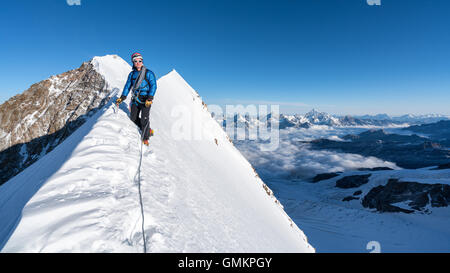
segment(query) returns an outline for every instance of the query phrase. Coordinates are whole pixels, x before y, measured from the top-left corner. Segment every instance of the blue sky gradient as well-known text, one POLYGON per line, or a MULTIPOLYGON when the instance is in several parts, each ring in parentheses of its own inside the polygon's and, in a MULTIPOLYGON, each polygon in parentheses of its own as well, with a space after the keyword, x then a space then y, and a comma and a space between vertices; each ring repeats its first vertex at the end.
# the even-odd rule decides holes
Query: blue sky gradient
POLYGON ((257 0, 122 1, 81 0, 81 6, 69 6, 65 0, 20 1, 3 2, 0 11, 0 103, 25 90, 32 84, 74 68, 95 56, 118 54, 129 62, 130 54, 138 50, 144 55, 145 63, 159 77, 175 69, 198 91, 207 104, 270 103, 280 104, 283 113, 305 113, 313 108, 335 114, 368 114, 387 113, 391 115, 437 113, 450 115, 450 1, 440 0, 381 0, 381 6, 368 6, 365 0, 291 0, 269 1, 257 0))

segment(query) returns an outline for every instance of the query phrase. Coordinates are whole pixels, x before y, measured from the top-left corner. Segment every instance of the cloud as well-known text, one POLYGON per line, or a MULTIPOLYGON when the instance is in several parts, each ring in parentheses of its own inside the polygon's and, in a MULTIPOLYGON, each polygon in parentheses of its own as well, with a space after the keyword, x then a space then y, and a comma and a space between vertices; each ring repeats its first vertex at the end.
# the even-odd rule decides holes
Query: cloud
POLYGON ((81 4, 81 0, 66 0, 67 4, 71 6, 75 6, 73 5, 80 6, 81 4))
POLYGON ((375 5, 380 6, 381 4, 381 0, 366 0, 367 4, 371 6, 375 5))
POLYGON ((282 179, 309 179, 319 173, 323 173, 354 170, 360 168, 371 168, 385 166, 398 170, 397 164, 372 157, 365 157, 357 154, 341 153, 332 151, 318 150, 311 150, 308 144, 298 142, 304 140, 310 140, 320 138, 325 138, 338 139, 342 136, 351 133, 357 133, 366 129, 360 128, 329 128, 303 129, 280 130, 280 141, 279 148, 272 152, 261 151, 258 141, 253 141, 247 140, 235 142, 236 147, 240 150, 255 168, 263 180, 282 179))

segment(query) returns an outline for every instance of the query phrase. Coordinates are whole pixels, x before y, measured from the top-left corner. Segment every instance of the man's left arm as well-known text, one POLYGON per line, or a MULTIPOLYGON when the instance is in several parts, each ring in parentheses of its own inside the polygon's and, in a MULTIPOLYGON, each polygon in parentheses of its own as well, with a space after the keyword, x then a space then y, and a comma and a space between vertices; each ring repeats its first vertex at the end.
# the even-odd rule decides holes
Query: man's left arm
POLYGON ((153 102, 153 99, 156 92, 157 87, 156 78, 153 72, 151 71, 150 70, 148 75, 149 85, 149 95, 147 100, 145 104, 147 106, 145 107, 149 107, 153 102))
POLYGON ((157 86, 156 78, 153 72, 151 71, 149 71, 149 78, 148 76, 150 86, 148 87, 150 88, 149 93, 150 99, 152 100, 156 92, 157 86))

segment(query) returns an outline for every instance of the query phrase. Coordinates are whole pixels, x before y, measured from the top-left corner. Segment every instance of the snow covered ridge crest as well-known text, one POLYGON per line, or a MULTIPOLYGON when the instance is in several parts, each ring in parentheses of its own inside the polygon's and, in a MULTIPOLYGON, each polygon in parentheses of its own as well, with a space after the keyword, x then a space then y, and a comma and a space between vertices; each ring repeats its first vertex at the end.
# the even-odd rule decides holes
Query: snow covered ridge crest
MULTIPOLYGON (((206 106, 199 96, 175 70, 158 79, 158 90, 151 111, 150 121, 156 135, 150 139, 150 147, 141 151, 139 129, 128 119, 130 97, 117 109, 113 104, 114 97, 55 149, 0 187, 0 248, 4 252, 142 252, 145 237, 147 252, 313 252, 314 248, 308 244, 306 236, 291 220, 271 191, 257 175, 250 164, 234 146, 218 123, 213 120, 206 106), (206 123, 209 129, 204 131, 201 138, 177 138, 177 133, 189 129, 191 125, 205 128, 206 123), (141 178, 143 209, 146 221, 142 221, 136 176, 139 171, 141 178), (190 119, 180 118, 179 107, 188 109, 190 119)), ((109 90, 122 89, 131 67, 118 56, 95 57, 91 63, 96 72, 102 76, 109 90)))
POLYGON ((0 144, 0 185, 26 168, 51 151, 79 127, 108 101, 111 90, 101 75, 94 70, 91 62, 85 62, 79 68, 54 76, 33 85, 26 91, 11 98, 0 106, 0 135, 2 140, 0 144))

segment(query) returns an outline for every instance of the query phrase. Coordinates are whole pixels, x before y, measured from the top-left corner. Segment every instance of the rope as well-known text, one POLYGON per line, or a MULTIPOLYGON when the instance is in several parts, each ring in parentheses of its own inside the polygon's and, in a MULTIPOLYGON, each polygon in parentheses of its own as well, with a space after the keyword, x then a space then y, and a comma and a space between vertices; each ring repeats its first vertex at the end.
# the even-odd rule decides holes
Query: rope
POLYGON ((143 142, 144 136, 149 124, 149 120, 143 132, 142 133, 140 157, 140 160, 138 170, 138 180, 139 196, 141 209, 142 223, 141 230, 142 228, 142 234, 144 246, 144 253, 148 253, 147 252, 146 244, 147 245, 146 239, 144 226, 145 224, 144 209, 142 197, 141 186, 141 176, 140 176, 143 152, 143 142))
MULTIPOLYGON (((143 242, 143 247, 144 253, 147 253, 147 242, 145 234, 145 223, 144 208, 142 196, 141 185, 141 169, 143 153, 143 142, 145 133, 149 125, 150 121, 148 120, 147 124, 143 132, 142 133, 141 143, 140 152, 140 157, 138 169, 138 187, 139 197, 141 212, 142 222, 141 226, 143 242)), ((117 106, 117 111, 115 111, 116 115, 118 111, 119 110, 117 106)))
POLYGON ((141 143, 140 152, 140 157, 139 164, 137 172, 138 178, 138 185, 139 199, 141 211, 142 222, 141 226, 143 242, 143 247, 144 253, 147 253, 147 242, 145 234, 145 221, 144 208, 142 196, 141 185, 141 171, 143 152, 143 142, 145 133, 149 125, 149 120, 143 132, 142 133, 141 143))

